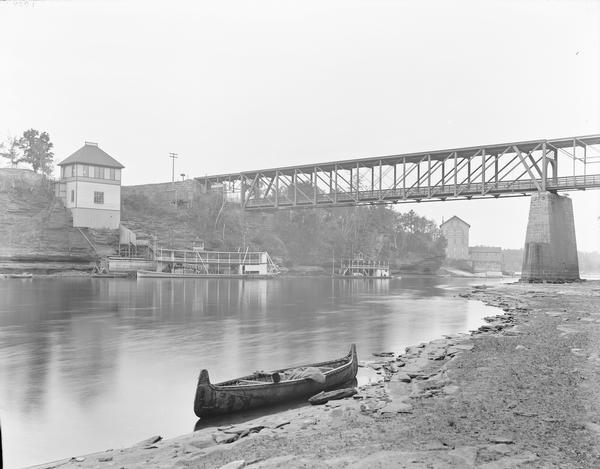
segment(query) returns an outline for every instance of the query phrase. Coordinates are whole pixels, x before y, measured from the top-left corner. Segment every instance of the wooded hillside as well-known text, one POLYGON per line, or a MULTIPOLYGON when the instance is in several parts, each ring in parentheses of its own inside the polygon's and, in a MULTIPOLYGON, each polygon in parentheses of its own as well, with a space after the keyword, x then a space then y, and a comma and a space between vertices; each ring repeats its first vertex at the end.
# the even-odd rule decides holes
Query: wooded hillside
POLYGON ((354 256, 361 252, 366 257, 390 261, 396 269, 426 272, 436 271, 444 258, 445 241, 437 224, 412 212, 399 212, 387 206, 370 206, 318 209, 281 210, 269 212, 243 211, 237 205, 225 202, 222 194, 200 194, 189 181, 177 183, 178 203, 172 204, 173 194, 168 185, 155 185, 124 187, 122 195, 122 223, 137 232, 157 236, 159 244, 189 249, 195 239, 203 239, 208 250, 234 250, 247 247, 252 250, 266 250, 281 263, 288 266, 309 265, 329 268, 333 257, 354 256))

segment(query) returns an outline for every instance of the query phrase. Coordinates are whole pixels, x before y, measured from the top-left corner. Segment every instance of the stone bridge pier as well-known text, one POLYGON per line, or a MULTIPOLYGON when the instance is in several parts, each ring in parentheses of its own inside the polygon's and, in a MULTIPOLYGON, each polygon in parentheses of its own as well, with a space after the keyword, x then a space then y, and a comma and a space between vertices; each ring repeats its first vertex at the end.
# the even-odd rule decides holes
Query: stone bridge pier
POLYGON ((580 280, 572 202, 570 198, 551 192, 544 191, 532 194, 524 251, 521 281, 528 282, 570 282, 580 280))

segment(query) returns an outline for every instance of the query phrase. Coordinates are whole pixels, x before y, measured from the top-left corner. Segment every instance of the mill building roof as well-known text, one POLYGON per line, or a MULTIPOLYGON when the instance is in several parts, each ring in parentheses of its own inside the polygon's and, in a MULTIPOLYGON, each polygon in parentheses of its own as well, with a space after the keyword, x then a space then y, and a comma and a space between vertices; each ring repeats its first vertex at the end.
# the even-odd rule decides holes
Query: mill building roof
POLYGON ((443 226, 448 223, 452 220, 455 219, 470 227, 470 225, 466 222, 457 216, 453 216, 440 225, 441 226, 443 226))
POLYGON ((85 142, 84 146, 79 149, 57 165, 62 166, 76 163, 80 163, 113 168, 124 168, 124 166, 100 148, 97 143, 89 142, 85 142))

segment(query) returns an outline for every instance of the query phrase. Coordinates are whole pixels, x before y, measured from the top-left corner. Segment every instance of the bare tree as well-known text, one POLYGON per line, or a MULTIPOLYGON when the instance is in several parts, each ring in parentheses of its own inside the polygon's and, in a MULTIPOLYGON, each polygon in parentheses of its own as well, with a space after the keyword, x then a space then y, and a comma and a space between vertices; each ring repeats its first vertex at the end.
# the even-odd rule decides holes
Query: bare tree
POLYGON ((9 160, 12 167, 16 167, 19 163, 24 161, 19 144, 19 139, 13 137, 9 137, 6 142, 0 143, 0 156, 9 160))

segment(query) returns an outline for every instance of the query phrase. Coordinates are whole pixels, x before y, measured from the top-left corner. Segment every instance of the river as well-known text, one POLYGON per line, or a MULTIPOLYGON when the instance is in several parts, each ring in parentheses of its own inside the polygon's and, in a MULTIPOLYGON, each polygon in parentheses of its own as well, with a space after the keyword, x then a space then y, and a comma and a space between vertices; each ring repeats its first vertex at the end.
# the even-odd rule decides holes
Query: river
POLYGON ((213 383, 261 369, 269 369, 344 356, 352 342, 357 344, 359 359, 369 359, 374 351, 402 351, 405 346, 478 327, 484 317, 498 310, 456 296, 457 289, 482 280, 417 277, 387 280, 346 280, 317 277, 267 280, 195 280, 57 278, 0 280, 0 413, 6 468, 22 467, 95 451, 126 446, 155 434, 170 437, 192 431, 197 420, 191 408, 199 369, 208 368, 213 383))

